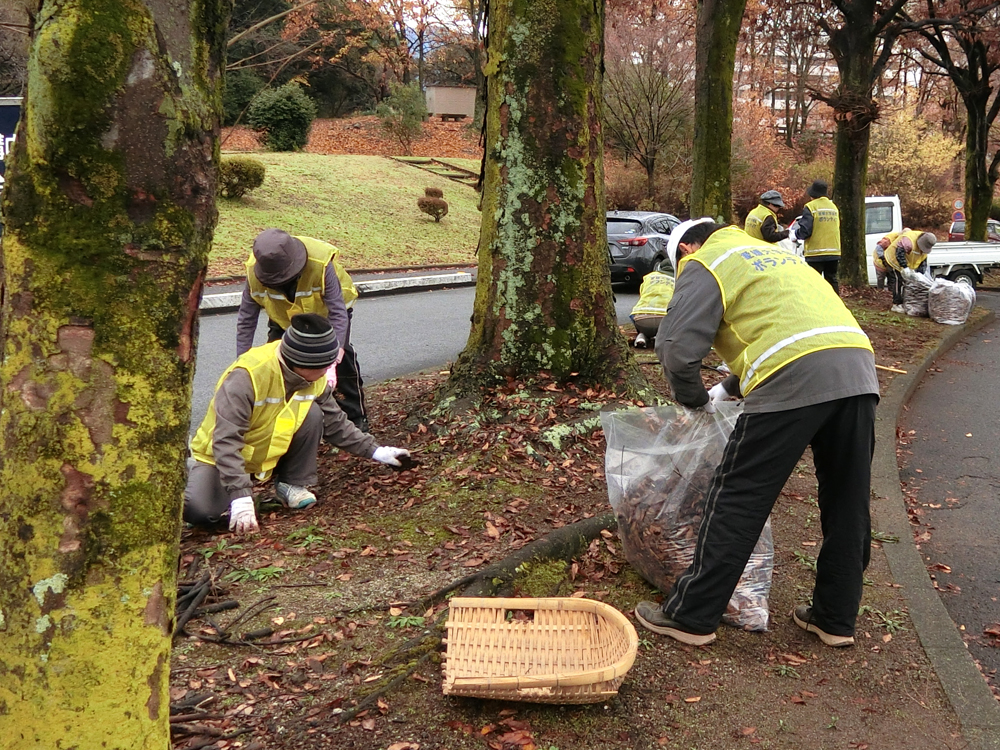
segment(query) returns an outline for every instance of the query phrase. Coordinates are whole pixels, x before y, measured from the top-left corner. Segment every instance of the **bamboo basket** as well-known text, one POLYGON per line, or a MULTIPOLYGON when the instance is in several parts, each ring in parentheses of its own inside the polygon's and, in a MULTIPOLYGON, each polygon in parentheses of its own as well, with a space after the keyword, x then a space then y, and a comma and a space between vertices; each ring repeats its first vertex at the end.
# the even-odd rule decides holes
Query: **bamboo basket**
POLYGON ((616 694, 625 674, 634 662, 638 645, 636 629, 621 612, 601 602, 580 598, 455 598, 451 600, 447 630, 443 694, 503 700, 564 704, 598 703, 616 694), (534 615, 530 621, 507 620, 510 611, 525 611, 534 615))

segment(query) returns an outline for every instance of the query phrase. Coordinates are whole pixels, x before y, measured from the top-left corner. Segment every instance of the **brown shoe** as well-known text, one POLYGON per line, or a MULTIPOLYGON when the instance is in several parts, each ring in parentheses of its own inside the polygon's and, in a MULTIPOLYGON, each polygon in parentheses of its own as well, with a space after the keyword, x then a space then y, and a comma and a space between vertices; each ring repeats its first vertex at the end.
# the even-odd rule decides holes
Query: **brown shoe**
POLYGON ((832 647, 844 647, 854 645, 855 641, 854 636, 841 636, 828 633, 813 622, 813 618, 812 607, 805 605, 800 605, 795 608, 792 613, 792 617, 796 625, 808 632, 815 633, 825 645, 832 647))
POLYGON ((647 629, 653 632, 670 637, 684 644, 698 646, 706 645, 716 640, 716 636, 714 632, 706 634, 698 634, 690 632, 680 624, 670 619, 664 614, 660 605, 650 601, 641 601, 635 608, 634 613, 639 622, 647 629))

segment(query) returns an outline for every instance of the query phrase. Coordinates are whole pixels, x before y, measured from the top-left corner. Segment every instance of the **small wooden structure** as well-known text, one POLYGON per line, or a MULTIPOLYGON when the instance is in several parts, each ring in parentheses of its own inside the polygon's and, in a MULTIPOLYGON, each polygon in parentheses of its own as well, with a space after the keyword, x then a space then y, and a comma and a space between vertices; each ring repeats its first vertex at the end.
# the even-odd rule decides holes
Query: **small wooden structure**
POLYGON ((428 113, 432 116, 440 116, 443 122, 450 119, 459 120, 474 116, 475 110, 476 88, 460 86, 427 86, 425 90, 425 96, 428 113))
POLYGON ((621 612, 601 602, 580 598, 456 598, 451 599, 447 631, 443 690, 444 694, 504 700, 564 704, 598 703, 616 694, 625 674, 634 662, 639 639, 632 624, 621 612))

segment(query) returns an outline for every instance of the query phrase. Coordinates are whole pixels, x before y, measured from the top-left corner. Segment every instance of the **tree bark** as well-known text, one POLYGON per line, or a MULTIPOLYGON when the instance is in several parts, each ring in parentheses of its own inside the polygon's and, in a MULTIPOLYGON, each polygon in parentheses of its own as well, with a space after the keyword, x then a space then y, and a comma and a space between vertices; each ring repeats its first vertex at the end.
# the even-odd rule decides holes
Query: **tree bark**
POLYGON ((617 326, 609 275, 604 211, 602 114, 603 3, 590 0, 495 0, 490 3, 485 167, 477 292, 470 338, 452 371, 449 388, 463 392, 510 378, 530 378, 549 371, 558 381, 570 378, 631 390, 644 381, 617 326))
POLYGON ((693 172, 690 213, 692 217, 710 216, 721 222, 730 223, 733 217, 731 183, 732 93, 735 53, 746 0, 698 0, 695 105, 693 152, 693 172))
POLYGON ((199 298, 214 226, 220 87, 230 0, 40 0, 32 34, 25 104, 3 197, 3 279, 0 376, 0 713, 4 748, 165 748, 169 746, 169 652, 199 298))

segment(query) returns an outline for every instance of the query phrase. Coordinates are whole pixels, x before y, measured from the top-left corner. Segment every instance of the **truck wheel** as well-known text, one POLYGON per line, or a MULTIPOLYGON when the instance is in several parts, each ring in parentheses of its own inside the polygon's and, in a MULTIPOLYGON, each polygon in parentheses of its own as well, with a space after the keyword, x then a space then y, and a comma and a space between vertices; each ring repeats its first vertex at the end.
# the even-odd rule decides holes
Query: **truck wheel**
POLYGON ((960 268, 951 272, 947 278, 954 282, 961 283, 965 283, 976 289, 978 279, 978 275, 973 269, 965 268, 960 268))

